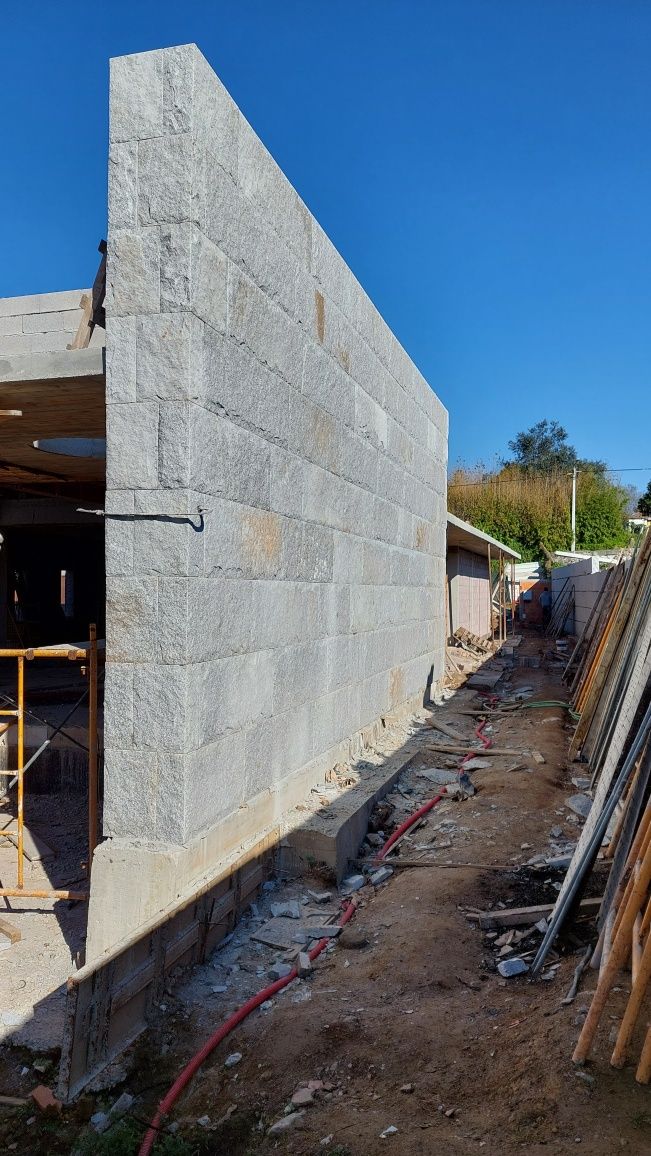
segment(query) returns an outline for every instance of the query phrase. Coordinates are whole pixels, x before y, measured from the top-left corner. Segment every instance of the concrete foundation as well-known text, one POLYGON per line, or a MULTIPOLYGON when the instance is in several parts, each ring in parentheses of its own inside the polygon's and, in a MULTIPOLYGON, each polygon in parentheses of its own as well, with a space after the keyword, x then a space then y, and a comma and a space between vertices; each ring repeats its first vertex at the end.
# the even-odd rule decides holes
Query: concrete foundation
POLYGON ((111 72, 107 318, 107 642, 104 837, 93 862, 88 945, 89 959, 172 901, 221 858, 254 842, 303 796, 364 728, 411 701, 420 704, 428 678, 443 674, 447 413, 194 45, 114 59, 111 72))

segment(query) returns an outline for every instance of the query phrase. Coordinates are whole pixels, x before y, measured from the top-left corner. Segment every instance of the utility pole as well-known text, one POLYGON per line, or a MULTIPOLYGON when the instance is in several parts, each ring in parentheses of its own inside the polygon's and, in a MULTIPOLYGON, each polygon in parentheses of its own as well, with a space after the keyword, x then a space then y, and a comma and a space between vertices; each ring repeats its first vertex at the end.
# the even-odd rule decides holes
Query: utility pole
POLYGON ((575 553, 576 547, 576 492, 577 468, 575 464, 573 468, 572 479, 572 493, 571 516, 571 551, 575 553))

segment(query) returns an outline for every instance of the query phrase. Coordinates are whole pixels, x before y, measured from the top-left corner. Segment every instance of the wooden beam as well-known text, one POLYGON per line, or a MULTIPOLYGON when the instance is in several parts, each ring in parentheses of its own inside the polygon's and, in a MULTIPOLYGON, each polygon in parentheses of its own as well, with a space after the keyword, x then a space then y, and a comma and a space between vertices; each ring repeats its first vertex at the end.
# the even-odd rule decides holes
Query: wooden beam
MULTIPOLYGON (((484 929, 493 929, 499 927, 510 927, 523 925, 536 922, 542 918, 547 918, 554 908, 554 904, 545 904, 529 907, 509 908, 477 913, 466 912, 467 917, 478 921, 480 927, 484 929)), ((602 902, 602 897, 582 900, 579 906, 579 913, 585 915, 597 915, 602 902)))
POLYGON ((22 938, 20 930, 12 925, 10 922, 0 917, 0 933, 8 938, 12 944, 19 942, 22 938))

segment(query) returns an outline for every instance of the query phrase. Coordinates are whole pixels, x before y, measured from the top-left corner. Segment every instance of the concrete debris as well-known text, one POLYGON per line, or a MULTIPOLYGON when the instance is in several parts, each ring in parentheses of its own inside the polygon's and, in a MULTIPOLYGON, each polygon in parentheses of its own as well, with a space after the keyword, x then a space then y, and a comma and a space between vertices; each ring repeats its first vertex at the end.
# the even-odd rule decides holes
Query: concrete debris
POLYGON ((242 1053, 234 1052, 227 1057, 224 1062, 224 1067, 229 1068, 236 1066, 242 1059, 242 1053))
POLYGON ((556 839, 562 837, 563 832, 561 826, 554 826, 550 832, 550 839, 556 839))
POLYGON ((414 1092, 416 1086, 412 1083, 407 1083, 402 1085, 399 1089, 401 1093, 409 1094, 414 1092))
POLYGON ((365 877, 360 874, 356 874, 342 879, 341 889, 342 891, 351 893, 360 890, 365 885, 366 881, 365 877))
POLYGON ((512 977, 526 973, 529 969, 525 961, 520 957, 513 957, 502 961, 497 965, 497 969, 500 975, 506 978, 512 977))
POLYGON ((288 1131, 300 1123, 305 1114, 305 1110, 299 1110, 288 1114, 277 1121, 268 1129, 268 1135, 276 1135, 288 1131))
POLYGON ((393 873, 393 869, 387 866, 383 866, 378 870, 373 872, 370 876, 370 881, 375 888, 388 881, 393 873))
POLYGON ((594 1086, 596 1082, 595 1077, 586 1072, 581 1070, 577 1070, 574 1074, 577 1079, 579 1079, 586 1084, 590 1086, 594 1086))
POLYGON ((89 1122, 90 1126, 96 1133, 101 1134, 109 1127, 110 1121, 108 1114, 101 1111, 92 1115, 89 1122))
POLYGON ((592 806, 593 801, 588 795, 582 794, 578 794, 566 799, 566 805, 576 814, 582 818, 587 818, 592 806))
POLYGON ((335 938, 339 936, 342 930, 342 926, 338 924, 319 927, 314 927, 310 926, 307 930, 311 939, 335 938))
POLYGON ((437 785, 457 784, 458 780, 458 772, 450 771, 440 768, 434 768, 430 770, 420 770, 416 772, 419 778, 423 778, 437 785))
POLYGON ((464 770, 469 771, 485 769, 493 767, 494 764, 490 758, 483 758, 479 756, 464 762, 464 770))
MULTIPOLYGON (((267 921, 252 934, 251 938, 255 941, 274 948, 287 949, 292 946, 297 930, 294 920, 286 917, 281 917, 267 921)), ((299 942, 305 942, 304 938, 299 942)))
POLYGON ((328 891, 316 892, 318 891, 308 890, 307 894, 316 904, 324 904, 332 900, 332 892, 328 891))
POLYGON ((313 965, 308 952, 300 952, 298 956, 297 969, 299 977, 304 979, 310 977, 313 972, 313 965))
POLYGON ((285 978, 290 975, 293 969, 289 964, 280 962, 275 964, 269 969, 268 974, 269 978, 273 981, 285 978))
POLYGON ((395 1125, 390 1125, 380 1134, 379 1138, 386 1138, 391 1135, 398 1133, 398 1129, 395 1125))
POLYGON ((302 914, 300 904, 295 900, 282 903, 272 903, 270 907, 272 917, 277 918, 284 918, 300 919, 302 914))
POLYGON ((306 1107, 312 1105, 314 1102, 314 1093, 309 1087, 299 1087, 292 1096, 291 1100, 291 1104, 296 1107, 306 1107))
POLYGON ((211 992, 214 994, 225 994, 228 990, 228 985, 211 985, 211 992))
POLYGON ((196 1122, 198 1126, 204 1128, 208 1128, 211 1123, 210 1117, 208 1115, 204 1115, 199 1117, 196 1122))
POLYGON ((591 784, 591 779, 586 776, 573 776, 571 780, 572 783, 579 791, 584 792, 590 788, 591 784))
POLYGON ((545 759, 541 752, 535 749, 533 749, 531 753, 534 761, 538 764, 545 764, 545 759))
POLYGON ((135 1097, 127 1092, 123 1092, 118 1098, 112 1106, 109 1113, 110 1117, 115 1120, 122 1118, 126 1113, 130 1111, 135 1101, 135 1097))
POLYGON ((458 781, 453 785, 451 784, 445 787, 445 795, 462 801, 476 794, 476 788, 465 771, 458 776, 458 781))

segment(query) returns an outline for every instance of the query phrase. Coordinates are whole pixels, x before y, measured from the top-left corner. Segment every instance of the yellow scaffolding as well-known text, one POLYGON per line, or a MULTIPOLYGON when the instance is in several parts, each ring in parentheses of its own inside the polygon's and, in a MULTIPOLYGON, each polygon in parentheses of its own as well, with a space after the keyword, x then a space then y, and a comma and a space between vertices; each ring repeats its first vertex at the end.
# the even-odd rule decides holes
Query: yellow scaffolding
POLYGON ((17 805, 16 828, 0 830, 0 837, 16 838, 17 854, 17 881, 15 887, 0 887, 0 897, 44 898, 70 900, 86 900, 89 893, 64 890, 38 890, 24 888, 24 773, 40 754, 39 750, 26 765, 24 757, 25 679, 25 663, 40 659, 63 659, 87 662, 89 686, 89 762, 88 797, 88 839, 89 843, 88 870, 89 876, 93 852, 97 843, 98 789, 97 726, 98 653, 97 648, 96 627, 91 625, 88 647, 71 646, 0 649, 0 658, 15 658, 17 662, 17 686, 16 709, 0 709, 0 717, 7 717, 9 721, 0 726, 0 734, 4 733, 13 725, 17 726, 16 770, 0 771, 0 776, 15 780, 17 787, 17 805))

